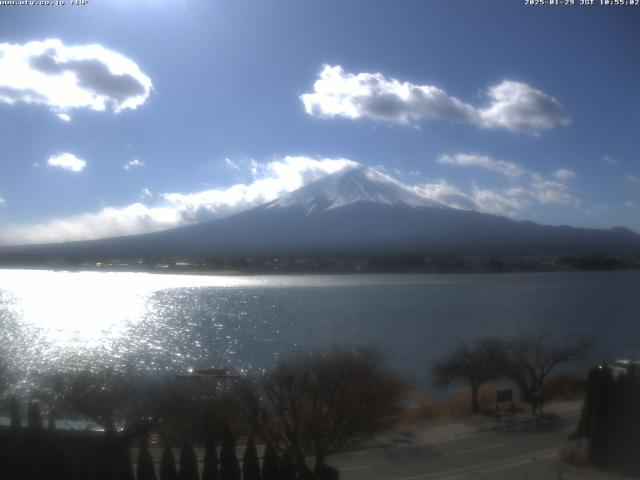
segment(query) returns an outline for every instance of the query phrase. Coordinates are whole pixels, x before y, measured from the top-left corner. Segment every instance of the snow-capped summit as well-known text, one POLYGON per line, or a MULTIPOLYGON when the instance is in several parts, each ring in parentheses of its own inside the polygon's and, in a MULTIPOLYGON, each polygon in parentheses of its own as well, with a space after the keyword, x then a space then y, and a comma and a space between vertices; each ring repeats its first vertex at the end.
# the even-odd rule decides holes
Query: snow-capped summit
POLYGON ((301 206, 309 214, 315 211, 329 210, 360 202, 374 203, 388 205, 401 205, 413 207, 426 207, 445 208, 443 205, 428 199, 418 194, 409 187, 398 181, 371 168, 361 165, 357 165, 326 176, 278 199, 268 204, 267 208, 301 206))

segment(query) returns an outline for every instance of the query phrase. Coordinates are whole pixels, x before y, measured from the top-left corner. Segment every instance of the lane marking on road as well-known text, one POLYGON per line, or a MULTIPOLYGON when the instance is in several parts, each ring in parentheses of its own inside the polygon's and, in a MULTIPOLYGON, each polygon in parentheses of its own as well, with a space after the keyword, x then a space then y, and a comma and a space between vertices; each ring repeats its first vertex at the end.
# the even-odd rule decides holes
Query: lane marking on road
POLYGON ((450 453, 444 455, 445 457, 452 456, 461 455, 469 453, 472 453, 485 450, 501 447, 507 445, 506 441, 505 443, 503 443, 495 444, 477 448, 464 450, 450 453))
POLYGON ((478 470, 481 474, 494 472, 511 468, 536 462, 542 460, 548 459, 554 457, 556 453, 552 453, 547 455, 539 456, 535 458, 524 460, 517 462, 513 462, 495 467, 482 469, 478 470))
POLYGON ((493 431, 483 431, 481 432, 474 432, 462 434, 457 435, 453 437, 443 437, 430 440, 414 445, 417 447, 421 447, 453 442, 475 437, 488 434, 493 433, 493 431))
MULTIPOLYGON (((500 468, 503 464, 499 463, 505 461, 513 463, 518 462, 525 462, 522 464, 525 464, 533 461, 533 458, 541 459, 550 457, 556 454, 558 446, 552 448, 531 452, 524 454, 482 463, 435 472, 403 477, 396 477, 391 480, 420 480, 450 474, 468 472, 485 468, 500 468)), ((444 477, 446 478, 457 478, 455 475, 450 477, 444 477)))
POLYGON ((373 465, 365 465, 361 466, 356 466, 340 468, 338 469, 342 472, 367 469, 372 468, 373 468, 373 465))

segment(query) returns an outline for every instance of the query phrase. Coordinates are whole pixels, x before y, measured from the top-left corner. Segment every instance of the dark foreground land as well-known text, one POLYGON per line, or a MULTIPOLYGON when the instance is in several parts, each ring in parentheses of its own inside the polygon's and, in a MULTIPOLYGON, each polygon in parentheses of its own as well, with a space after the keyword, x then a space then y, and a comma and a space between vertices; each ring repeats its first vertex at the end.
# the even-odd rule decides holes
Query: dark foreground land
MULTIPOLYGON (((503 414, 500 420, 481 415, 439 419, 400 427, 394 432, 382 435, 375 439, 370 446, 331 457, 327 462, 339 471, 342 480, 452 480, 473 478, 498 480, 595 479, 614 478, 593 470, 573 467, 562 460, 560 453, 569 436, 577 427, 583 401, 573 400, 549 405, 545 416, 536 418, 527 413, 503 414)), ((125 444, 97 433, 60 431, 52 434, 45 431, 30 452, 36 457, 14 458, 14 478, 36 478, 62 470, 62 475, 54 478, 131 478, 130 474, 137 471, 138 448, 128 449, 125 444)), ((0 438, 6 449, 8 439, 19 443, 34 440, 26 430, 17 437, 6 429, 1 429, 0 438)), ((160 444, 151 444, 149 449, 156 471, 160 469, 162 450, 160 444)), ((199 471, 203 470, 204 449, 198 446, 195 450, 199 471)), ((237 455, 241 460, 244 445, 238 444, 237 455)), ((265 450, 260 444, 258 448, 261 461, 265 450)), ((179 459, 181 449, 174 449, 174 458, 179 459)), ((7 457, 2 463, 7 467, 7 457)), ((5 454, 13 453, 4 449, 5 454)))

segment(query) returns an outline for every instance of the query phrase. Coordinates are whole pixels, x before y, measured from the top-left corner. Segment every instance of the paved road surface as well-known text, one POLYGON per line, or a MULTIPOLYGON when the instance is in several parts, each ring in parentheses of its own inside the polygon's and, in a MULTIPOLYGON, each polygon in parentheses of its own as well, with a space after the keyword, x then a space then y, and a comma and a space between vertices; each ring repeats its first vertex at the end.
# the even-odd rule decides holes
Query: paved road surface
POLYGON ((342 480, 453 480, 470 478, 500 480, 522 480, 602 478, 567 466, 557 461, 558 448, 565 442, 569 434, 574 430, 579 414, 578 410, 565 412, 561 416, 562 421, 554 431, 543 431, 519 433, 490 430, 480 431, 470 429, 466 432, 456 434, 456 438, 446 438, 446 434, 422 441, 415 435, 404 445, 391 446, 354 452, 333 458, 331 464, 340 470, 342 480))

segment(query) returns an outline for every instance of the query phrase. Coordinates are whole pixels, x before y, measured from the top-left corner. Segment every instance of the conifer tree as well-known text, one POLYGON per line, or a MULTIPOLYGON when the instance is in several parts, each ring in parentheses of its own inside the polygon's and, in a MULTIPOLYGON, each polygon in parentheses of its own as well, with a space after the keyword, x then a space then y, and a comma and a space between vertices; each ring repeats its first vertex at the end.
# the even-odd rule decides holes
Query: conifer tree
POLYGON ((165 446, 162 454, 161 459, 159 474, 160 480, 178 480, 178 477, 175 460, 172 450, 169 446, 165 446))
POLYGON ((246 446, 243 458, 243 480, 261 480, 260 467, 256 446, 252 436, 249 436, 246 446))
POLYGON ((20 411, 19 405, 16 397, 12 397, 10 405, 10 427, 12 431, 19 430, 22 426, 20 411))
POLYGON ((199 480, 197 458, 194 449, 188 441, 185 441, 182 446, 180 454, 179 467, 179 480, 199 480))
POLYGON ((285 454, 282 459, 279 472, 279 480, 296 480, 297 478, 296 473, 291 456, 289 454, 285 454))
POLYGON ((220 476, 221 480, 241 480, 241 474, 239 464, 236 453, 235 444, 230 428, 226 425, 225 425, 223 433, 223 440, 220 458, 220 476))
POLYGON ((42 416, 41 415, 38 403, 35 401, 31 401, 28 407, 27 414, 27 425, 29 430, 33 432, 41 431, 43 428, 42 416))
POLYGON ((118 438, 111 438, 106 447, 111 450, 110 456, 113 460, 112 469, 114 477, 123 480, 134 480, 134 474, 129 451, 126 444, 122 443, 118 438))
POLYGON ((279 470, 278 459, 275 450, 271 444, 267 443, 263 456, 262 473, 262 480, 279 480, 279 470))
POLYGON ((155 469, 153 461, 151 454, 148 449, 146 440, 142 438, 139 445, 137 468, 136 480, 156 480, 156 476, 155 469))
POLYGON ((209 432, 206 439, 204 457, 204 463, 202 480, 219 480, 219 464, 215 440, 214 436, 209 432))
POLYGON ((47 428, 52 431, 56 429, 55 415, 55 411, 52 407, 48 412, 47 417, 47 428))

